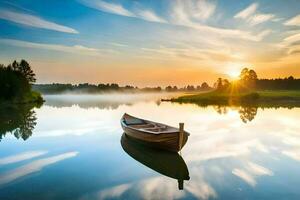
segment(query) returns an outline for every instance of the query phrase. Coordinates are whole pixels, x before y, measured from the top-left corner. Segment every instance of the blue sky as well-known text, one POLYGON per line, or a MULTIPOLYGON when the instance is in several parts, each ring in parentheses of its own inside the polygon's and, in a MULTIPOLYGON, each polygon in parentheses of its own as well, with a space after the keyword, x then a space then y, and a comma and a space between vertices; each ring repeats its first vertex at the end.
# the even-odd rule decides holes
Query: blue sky
POLYGON ((203 81, 213 82, 218 76, 233 77, 241 68, 246 67, 254 68, 258 73, 260 77, 274 77, 292 75, 300 77, 300 62, 298 58, 300 50, 300 0, 267 0, 263 1, 235 0, 212 1, 204 0, 150 0, 146 1, 140 0, 83 0, 71 1, 49 0, 37 1, 33 0, 19 1, 1 0, 0 5, 0 58, 2 63, 7 64, 13 60, 24 58, 31 63, 37 75, 38 83, 65 82, 89 82, 93 83, 106 82, 116 82, 122 84, 131 84, 143 86, 177 84, 175 85, 199 84, 203 81))

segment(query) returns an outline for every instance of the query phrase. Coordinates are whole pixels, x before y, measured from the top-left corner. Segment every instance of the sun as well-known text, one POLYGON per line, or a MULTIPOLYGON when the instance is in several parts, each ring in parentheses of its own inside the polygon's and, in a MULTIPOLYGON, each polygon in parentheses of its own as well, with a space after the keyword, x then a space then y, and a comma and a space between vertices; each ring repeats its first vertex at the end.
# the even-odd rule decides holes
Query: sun
POLYGON ((227 73, 229 77, 230 75, 230 79, 231 77, 234 81, 235 80, 239 79, 240 71, 236 70, 231 70, 233 71, 230 71, 227 73))

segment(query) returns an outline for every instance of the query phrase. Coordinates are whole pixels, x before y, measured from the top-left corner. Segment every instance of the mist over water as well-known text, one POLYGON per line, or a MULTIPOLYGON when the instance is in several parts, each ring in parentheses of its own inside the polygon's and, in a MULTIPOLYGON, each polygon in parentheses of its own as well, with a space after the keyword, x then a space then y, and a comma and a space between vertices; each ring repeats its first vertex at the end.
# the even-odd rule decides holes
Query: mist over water
POLYGON ((169 98, 178 97, 184 93, 178 92, 147 92, 143 93, 141 92, 135 93, 113 92, 107 92, 109 93, 93 94, 68 94, 68 93, 60 95, 45 95, 43 96, 46 101, 45 105, 60 107, 67 106, 77 105, 80 107, 89 107, 116 108, 121 105, 132 105, 139 102, 147 102, 154 101, 160 103, 161 98, 169 98))

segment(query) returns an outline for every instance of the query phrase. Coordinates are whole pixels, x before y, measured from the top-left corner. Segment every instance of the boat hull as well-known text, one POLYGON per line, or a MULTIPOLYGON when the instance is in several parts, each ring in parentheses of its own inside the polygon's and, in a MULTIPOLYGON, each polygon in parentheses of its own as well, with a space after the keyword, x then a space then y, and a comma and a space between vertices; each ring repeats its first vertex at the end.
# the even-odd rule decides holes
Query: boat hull
POLYGON ((179 131, 166 133, 153 134, 139 130, 133 129, 132 128, 127 126, 123 123, 121 122, 122 127, 126 135, 133 139, 134 139, 143 143, 148 146, 149 146, 160 149, 176 152, 180 151, 182 148, 186 143, 187 142, 189 133, 185 132, 183 132, 182 137, 182 141, 180 145, 179 138, 179 131))

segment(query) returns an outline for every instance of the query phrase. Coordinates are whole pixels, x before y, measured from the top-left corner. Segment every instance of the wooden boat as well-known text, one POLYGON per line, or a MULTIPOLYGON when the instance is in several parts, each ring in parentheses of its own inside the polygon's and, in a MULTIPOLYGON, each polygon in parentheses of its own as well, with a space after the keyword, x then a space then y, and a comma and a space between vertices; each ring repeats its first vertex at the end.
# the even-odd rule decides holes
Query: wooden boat
POLYGON ((158 149, 151 148, 147 146, 143 145, 139 142, 130 138, 124 133, 121 138, 121 145, 125 152, 133 158, 144 165, 159 173, 164 175, 178 180, 178 189, 182 190, 184 186, 184 180, 190 180, 189 172, 186 164, 182 157, 176 152, 165 151, 158 149))
POLYGON ((183 123, 180 123, 181 128, 180 129, 163 124, 146 120, 131 116, 125 113, 121 119, 121 125, 125 133, 129 136, 145 144, 153 147, 170 151, 177 152, 181 150, 186 143, 188 139, 189 133, 183 130, 183 123))

